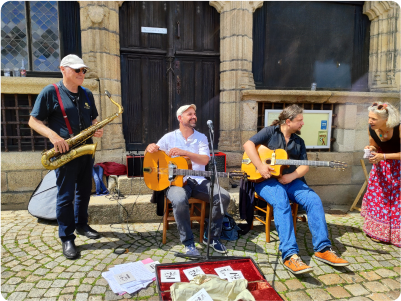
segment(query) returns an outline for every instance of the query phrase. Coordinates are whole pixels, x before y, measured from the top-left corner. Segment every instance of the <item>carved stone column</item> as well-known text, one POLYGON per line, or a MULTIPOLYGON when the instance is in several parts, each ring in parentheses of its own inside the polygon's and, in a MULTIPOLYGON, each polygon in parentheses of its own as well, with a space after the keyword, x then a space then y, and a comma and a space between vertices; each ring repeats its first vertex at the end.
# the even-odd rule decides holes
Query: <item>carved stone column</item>
POLYGON ((401 48, 400 29, 399 16, 400 8, 395 1, 365 1, 363 12, 368 16, 371 21, 370 40, 369 69, 369 74, 368 83, 371 91, 400 91, 400 52, 401 48))
MULTIPOLYGON (((241 90, 247 90, 255 88, 252 71, 252 64, 253 42, 252 38, 253 18, 253 14, 255 10, 263 5, 263 1, 209 1, 210 5, 216 8, 220 15, 220 57, 221 61, 220 68, 220 133, 219 150, 224 151, 241 151, 243 143, 249 138, 246 131, 241 131, 241 125, 243 105, 248 105, 241 102, 241 90)), ((252 130, 252 134, 256 133, 252 130)))
MULTIPOLYGON (((99 114, 99 119, 103 119, 117 112, 117 108, 108 98, 104 93, 104 90, 108 90, 111 94, 114 101, 121 104, 120 52, 119 35, 119 7, 122 2, 112 1, 79 1, 80 7, 82 51, 82 57, 86 64, 91 68, 87 75, 88 78, 93 78, 99 80, 99 86, 98 93, 94 95, 99 114)), ((97 153, 97 161, 111 161, 119 163, 123 163, 123 155, 125 152, 125 143, 123 135, 122 120, 122 115, 104 127, 104 136, 100 139, 96 139, 98 143, 98 150, 102 151, 97 153)))

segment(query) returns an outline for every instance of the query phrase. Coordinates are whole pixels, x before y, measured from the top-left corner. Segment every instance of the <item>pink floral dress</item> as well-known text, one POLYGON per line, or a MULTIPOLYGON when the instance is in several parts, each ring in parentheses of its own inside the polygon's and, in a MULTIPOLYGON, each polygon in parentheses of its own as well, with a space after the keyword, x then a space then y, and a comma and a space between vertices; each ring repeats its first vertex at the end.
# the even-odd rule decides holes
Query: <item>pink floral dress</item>
POLYGON ((400 228, 401 213, 400 184, 400 160, 381 160, 378 164, 374 164, 371 171, 367 190, 363 198, 361 214, 365 219, 363 230, 368 236, 384 242, 388 242, 398 247, 401 247, 400 228))

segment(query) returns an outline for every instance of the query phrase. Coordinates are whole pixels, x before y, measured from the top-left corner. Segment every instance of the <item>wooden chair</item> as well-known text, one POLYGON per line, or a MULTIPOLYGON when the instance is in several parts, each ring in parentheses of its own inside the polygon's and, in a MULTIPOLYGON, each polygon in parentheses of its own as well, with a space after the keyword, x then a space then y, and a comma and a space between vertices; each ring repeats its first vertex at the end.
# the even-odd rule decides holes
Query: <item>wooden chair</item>
MULTIPOLYGON (((206 202, 199 200, 201 199, 192 198, 192 196, 189 200, 191 228, 192 228, 192 222, 195 221, 199 222, 200 226, 200 243, 204 242, 203 241, 204 229, 205 214, 206 210, 206 202), (201 207, 200 209, 195 205, 200 203, 201 207), (195 215, 195 208, 197 210, 199 215, 195 215)), ((170 199, 169 201, 165 195, 164 202, 165 213, 163 217, 163 236, 162 241, 164 245, 166 242, 166 232, 169 227, 169 222, 175 221, 173 213, 173 208, 169 205, 171 205, 170 199)))
MULTIPOLYGON (((260 207, 255 205, 255 210, 257 210, 261 211, 266 214, 265 222, 260 218, 256 216, 253 218, 258 220, 261 222, 265 225, 266 238, 266 242, 270 243, 270 226, 271 222, 273 219, 273 207, 260 196, 256 193, 255 194, 255 198, 258 199, 263 200, 266 204, 267 206, 263 208, 260 207)), ((294 202, 290 202, 291 207, 292 217, 293 217, 294 231, 296 234, 297 212, 298 214, 298 204, 294 202)), ((253 229, 253 220, 252 222, 251 229, 253 229)))

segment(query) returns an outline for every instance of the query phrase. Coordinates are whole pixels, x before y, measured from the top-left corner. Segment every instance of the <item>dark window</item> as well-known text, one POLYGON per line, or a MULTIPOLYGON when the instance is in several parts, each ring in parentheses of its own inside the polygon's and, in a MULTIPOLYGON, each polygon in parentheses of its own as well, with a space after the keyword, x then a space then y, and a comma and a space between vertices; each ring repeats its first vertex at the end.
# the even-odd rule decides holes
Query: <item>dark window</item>
POLYGON ((295 89, 310 90, 312 83, 317 83, 317 90, 368 91, 368 71, 370 24, 368 17, 362 11, 364 2, 264 2, 263 7, 255 11, 253 25, 253 71, 256 89, 295 89))
POLYGON ((5 94, 1 94, 1 111, 2 115, 1 128, 1 151, 31 151, 48 149, 48 139, 33 131, 28 125, 31 111, 37 95, 5 94))
POLYGON ((81 56, 81 48, 79 6, 78 2, 74 1, 9 1, 3 5, 1 13, 1 41, 2 45, 1 58, 2 70, 8 68, 12 73, 14 68, 21 68, 22 63, 27 71, 27 76, 48 76, 61 77, 61 73, 58 69, 59 64, 62 57, 68 54, 76 54, 81 56))

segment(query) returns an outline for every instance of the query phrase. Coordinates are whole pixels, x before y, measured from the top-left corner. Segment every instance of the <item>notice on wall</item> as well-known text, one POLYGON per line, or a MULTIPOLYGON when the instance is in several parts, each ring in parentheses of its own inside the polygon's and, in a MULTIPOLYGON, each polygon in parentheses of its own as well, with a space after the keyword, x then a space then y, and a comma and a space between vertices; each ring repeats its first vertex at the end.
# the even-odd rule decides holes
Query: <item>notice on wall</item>
POLYGON ((167 34, 167 28, 148 27, 141 27, 141 32, 144 33, 150 33, 163 34, 167 34))

